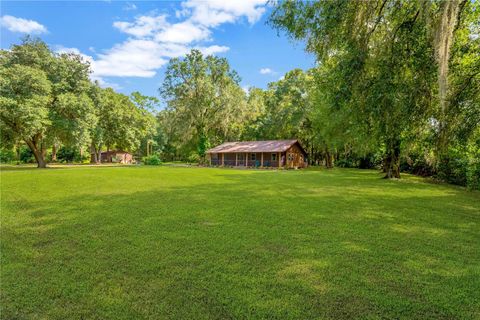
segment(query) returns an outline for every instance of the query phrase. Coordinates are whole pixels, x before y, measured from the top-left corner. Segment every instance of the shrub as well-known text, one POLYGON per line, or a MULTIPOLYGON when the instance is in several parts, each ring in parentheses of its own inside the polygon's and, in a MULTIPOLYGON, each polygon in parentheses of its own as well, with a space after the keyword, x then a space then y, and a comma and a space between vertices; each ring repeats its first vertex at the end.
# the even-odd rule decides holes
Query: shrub
POLYGON ((1 148, 0 151, 0 163, 10 163, 14 161, 15 159, 15 154, 13 150, 9 149, 5 149, 1 148))
POLYGON ((335 162, 336 167, 351 168, 357 167, 356 161, 354 159, 350 158, 341 158, 335 162))
POLYGON ((436 177, 446 182, 454 184, 463 186, 467 186, 467 172, 469 165, 469 160, 465 152, 461 152, 458 148, 450 148, 446 154, 442 156, 439 160, 436 177))
POLYGON ((199 163, 200 161, 200 155, 199 157, 198 153, 192 152, 188 157, 187 159, 188 163, 199 163))
POLYGON ((57 161, 70 163, 74 162, 79 163, 84 163, 84 162, 89 160, 89 156, 88 152, 83 152, 83 155, 81 155, 80 150, 75 147, 71 147, 63 146, 58 150, 57 154, 57 158, 59 160, 57 161))
POLYGON ((413 152, 401 158, 400 167, 401 172, 406 172, 417 175, 424 176, 431 176, 434 172, 434 168, 429 162, 425 155, 413 152))
POLYGON ((158 155, 154 154, 153 155, 147 156, 142 158, 142 160, 143 164, 148 165, 160 165, 161 163, 161 161, 158 155))
POLYGON ((36 161, 32 151, 31 151, 29 147, 25 146, 21 146, 20 149, 20 161, 24 163, 35 163, 36 161))
POLYGON ((72 148, 62 146, 57 152, 57 157, 58 161, 63 162, 73 162, 75 157, 75 150, 72 148))
POLYGON ((480 190, 480 161, 479 159, 475 159, 469 163, 466 174, 467 182, 467 187, 472 190, 480 190))

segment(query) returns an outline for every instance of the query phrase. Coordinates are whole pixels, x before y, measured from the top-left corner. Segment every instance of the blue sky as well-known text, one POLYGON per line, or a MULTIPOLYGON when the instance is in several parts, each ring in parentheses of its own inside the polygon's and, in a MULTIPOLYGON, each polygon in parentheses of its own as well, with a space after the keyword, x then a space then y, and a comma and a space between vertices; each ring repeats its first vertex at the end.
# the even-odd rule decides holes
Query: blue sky
POLYGON ((277 31, 266 24, 270 11, 263 0, 218 0, 206 1, 187 0, 178 2, 130 1, 73 1, 69 2, 55 1, 1 1, 1 48, 5 49, 16 43, 26 34, 37 35, 58 52, 69 51, 82 54, 91 63, 93 71, 92 78, 101 82, 103 86, 111 86, 118 91, 128 94, 137 90, 144 94, 157 96, 168 60, 173 57, 181 57, 192 48, 198 48, 204 52, 226 57, 242 78, 241 87, 255 86, 265 88, 269 82, 278 80, 285 72, 295 68, 307 69, 314 65, 314 57, 304 52, 304 44, 291 42, 284 34, 277 35, 277 31))

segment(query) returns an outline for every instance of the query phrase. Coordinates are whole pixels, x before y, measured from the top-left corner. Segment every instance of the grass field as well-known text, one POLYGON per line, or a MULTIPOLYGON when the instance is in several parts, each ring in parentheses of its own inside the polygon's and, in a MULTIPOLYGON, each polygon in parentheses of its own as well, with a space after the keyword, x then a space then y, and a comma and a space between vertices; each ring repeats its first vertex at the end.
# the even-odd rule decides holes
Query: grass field
POLYGON ((6 319, 233 319, 349 319, 353 318, 456 319, 480 319, 480 192, 467 192, 454 186, 430 184, 417 177, 406 176, 400 181, 384 181, 376 171, 346 170, 338 169, 330 170, 275 171, 160 167, 77 167, 79 168, 1 170, 1 318, 6 319))

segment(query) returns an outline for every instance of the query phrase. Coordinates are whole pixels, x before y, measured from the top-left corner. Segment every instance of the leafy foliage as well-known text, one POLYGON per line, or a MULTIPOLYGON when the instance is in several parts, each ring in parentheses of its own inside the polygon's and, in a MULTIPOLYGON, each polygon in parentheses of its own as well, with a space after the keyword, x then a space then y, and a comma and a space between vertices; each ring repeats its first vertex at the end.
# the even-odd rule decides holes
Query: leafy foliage
POLYGON ((142 158, 142 162, 146 165, 160 165, 161 163, 161 161, 158 155, 154 154, 153 155, 147 156, 142 158))
POLYGON ((167 104, 167 110, 163 113, 162 118, 171 129, 168 135, 172 141, 176 141, 178 148, 187 150, 196 144, 199 155, 203 158, 209 143, 217 143, 224 140, 239 137, 241 131, 246 108, 245 94, 239 85, 240 78, 235 71, 231 69, 226 59, 213 56, 204 57, 200 51, 194 49, 183 59, 175 58, 171 60, 166 70, 165 79, 160 91, 167 104))
POLYGON ((353 152, 361 156, 384 149, 383 166, 387 177, 399 177, 401 157, 408 157, 408 150, 416 149, 417 154, 425 155, 432 168, 441 175, 462 178, 454 182, 465 184, 465 172, 471 161, 461 161, 461 170, 446 169, 456 160, 450 152, 445 154, 442 150, 461 150, 461 159, 467 159, 466 151, 472 143, 473 133, 480 123, 479 114, 480 74, 479 63, 480 41, 478 35, 479 7, 478 3, 467 1, 451 1, 431 2, 378 0, 365 2, 339 1, 305 2, 289 1, 277 2, 269 22, 275 27, 286 32, 292 39, 305 41, 307 50, 315 54, 318 60, 318 66, 315 71, 313 124, 320 140, 326 141, 325 148, 344 149, 346 158, 353 152))

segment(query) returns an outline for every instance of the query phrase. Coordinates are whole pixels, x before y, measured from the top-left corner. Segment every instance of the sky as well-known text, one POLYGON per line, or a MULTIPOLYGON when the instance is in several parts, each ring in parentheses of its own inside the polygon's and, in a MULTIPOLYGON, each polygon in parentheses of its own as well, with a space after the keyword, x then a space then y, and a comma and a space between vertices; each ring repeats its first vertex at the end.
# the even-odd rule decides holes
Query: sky
POLYGON ((241 77, 241 86, 246 89, 252 86, 266 88, 268 83, 279 80, 286 72, 295 68, 307 69, 314 66, 314 56, 305 52, 303 43, 293 41, 267 24, 271 8, 266 5, 264 0, 222 0, 200 1, 195 0, 175 1, 111 1, 0 1, 0 49, 8 49, 11 45, 20 43, 22 38, 28 34, 40 37, 56 52, 73 52, 82 55, 91 65, 92 72, 91 77, 105 87, 111 87, 120 92, 127 94, 139 90, 142 94, 159 97, 158 89, 161 85, 166 67, 171 58, 183 56, 195 47, 205 53, 227 58, 231 66, 241 77))

